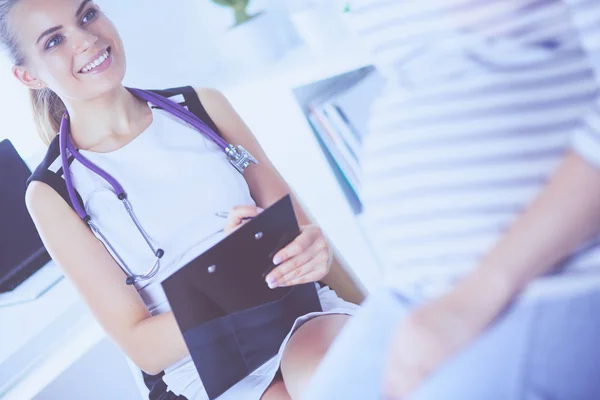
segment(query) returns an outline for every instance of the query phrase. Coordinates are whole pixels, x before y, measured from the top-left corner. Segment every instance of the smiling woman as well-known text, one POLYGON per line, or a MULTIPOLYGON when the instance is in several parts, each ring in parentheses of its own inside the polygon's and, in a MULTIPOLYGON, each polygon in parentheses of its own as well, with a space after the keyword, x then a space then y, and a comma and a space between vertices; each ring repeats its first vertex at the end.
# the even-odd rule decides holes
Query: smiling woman
MULTIPOLYGON (((26 202, 47 250, 76 287, 106 332, 147 375, 154 399, 208 399, 207 391, 195 368, 160 283, 225 236, 225 220, 214 215, 217 211, 230 210, 241 219, 252 217, 291 191, 272 165, 251 132, 221 93, 212 89, 187 87, 145 92, 123 86, 127 57, 118 30, 95 2, 87 0, 0 0, 0 36, 13 60, 13 76, 30 90, 38 128, 49 144, 45 159, 31 177, 26 202), (243 170, 232 165, 237 149, 251 152, 258 163, 243 170), (137 279, 152 263, 161 264, 156 273, 137 279), (191 115, 195 120, 204 136, 182 119, 191 115), (129 217, 134 215, 128 199, 135 204, 134 224, 129 217), (143 224, 143 236, 135 229, 143 224)), ((328 281, 331 264, 331 250, 320 228, 311 222, 294 199, 301 234, 273 257, 277 267, 264 278, 272 288, 304 284, 317 291, 322 311, 293 316, 277 355, 225 392, 220 399, 249 399, 298 398, 317 364, 356 306, 340 299, 333 290, 315 282, 328 281)), ((266 323, 243 338, 249 343, 259 343, 275 329, 266 323)), ((228 360, 222 360, 224 370, 231 366, 228 360)))
POLYGON ((116 79, 122 80, 125 73, 125 61, 123 45, 114 25, 91 0, 86 0, 78 4, 70 24, 54 23, 61 20, 63 11, 52 3, 42 2, 34 8, 28 7, 25 1, 9 0, 2 3, 0 12, 6 14, 10 11, 14 21, 25 17, 30 27, 48 27, 41 32, 37 29, 26 30, 22 29, 15 35, 8 17, 3 28, 5 36, 9 38, 8 47, 15 64, 14 74, 30 88, 36 123, 44 141, 49 143, 58 130, 65 107, 61 99, 67 96, 82 99, 93 97, 107 88, 107 82, 116 79), (84 82, 86 73, 83 69, 96 62, 109 46, 124 55, 119 58, 120 63, 111 68, 110 73, 99 82, 84 82), (100 54, 89 55, 89 46, 100 47, 100 54), (107 43, 97 43, 102 38, 110 38, 115 42, 107 43), (88 28, 93 22, 95 31, 91 33, 88 28), (27 47, 26 43, 35 43, 27 47), (67 56, 66 51, 73 53, 67 56), (65 41, 67 46, 62 46, 65 41))

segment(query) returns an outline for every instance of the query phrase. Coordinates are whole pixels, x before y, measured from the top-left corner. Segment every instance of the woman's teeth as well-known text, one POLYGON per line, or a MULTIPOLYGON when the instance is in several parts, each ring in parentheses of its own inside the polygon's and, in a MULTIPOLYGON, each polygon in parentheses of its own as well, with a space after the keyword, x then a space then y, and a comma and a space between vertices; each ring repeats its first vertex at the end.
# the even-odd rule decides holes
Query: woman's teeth
POLYGON ((88 72, 92 70, 101 64, 107 59, 109 55, 109 51, 107 50, 97 59, 93 61, 82 69, 81 71, 84 73, 88 72))

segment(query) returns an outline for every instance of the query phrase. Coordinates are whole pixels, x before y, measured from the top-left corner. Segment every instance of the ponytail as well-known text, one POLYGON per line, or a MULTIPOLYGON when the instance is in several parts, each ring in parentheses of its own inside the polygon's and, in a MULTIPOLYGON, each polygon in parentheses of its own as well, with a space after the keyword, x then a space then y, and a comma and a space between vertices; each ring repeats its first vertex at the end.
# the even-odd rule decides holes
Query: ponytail
POLYGON ((56 137, 60 128, 61 119, 66 109, 64 104, 57 94, 48 88, 44 88, 39 90, 30 90, 30 96, 34 119, 39 135, 43 142, 47 145, 56 137))
MULTIPOLYGON (((35 121, 39 135, 44 142, 48 145, 56 136, 59 130, 62 116, 66 109, 65 105, 59 97, 49 89, 46 88, 38 90, 30 90, 30 97, 35 121)), ((25 62, 25 57, 20 50, 14 37, 10 31, 8 21, 10 12, 19 0, 0 0, 0 47, 7 51, 12 62, 16 65, 23 65, 25 62)))

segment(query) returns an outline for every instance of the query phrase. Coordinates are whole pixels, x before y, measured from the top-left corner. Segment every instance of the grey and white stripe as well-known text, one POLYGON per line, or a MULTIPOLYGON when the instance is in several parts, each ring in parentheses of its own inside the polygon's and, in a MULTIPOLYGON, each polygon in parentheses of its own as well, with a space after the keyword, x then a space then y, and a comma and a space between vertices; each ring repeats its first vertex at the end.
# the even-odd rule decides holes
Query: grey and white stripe
MULTIPOLYGON (((355 0, 350 22, 359 35, 373 50, 379 70, 390 79, 388 86, 372 108, 372 117, 361 160, 361 196, 365 204, 364 224, 386 264, 389 282, 397 286, 417 286, 425 280, 439 289, 476 265, 477 261, 497 240, 507 227, 540 191, 567 151, 572 148, 600 168, 600 103, 598 99, 600 80, 600 0, 355 0)), ((567 262, 566 269, 600 268, 600 249, 595 242, 584 247, 567 262)))

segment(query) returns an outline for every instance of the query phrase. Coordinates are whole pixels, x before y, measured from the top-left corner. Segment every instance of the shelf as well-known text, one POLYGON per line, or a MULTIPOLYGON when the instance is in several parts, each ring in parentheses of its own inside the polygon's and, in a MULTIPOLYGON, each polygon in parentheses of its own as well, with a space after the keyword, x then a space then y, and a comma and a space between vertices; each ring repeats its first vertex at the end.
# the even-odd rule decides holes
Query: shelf
MULTIPOLYGON (((339 184, 355 214, 360 214, 362 210, 362 203, 359 196, 360 182, 359 162, 362 133, 349 121, 343 121, 339 116, 334 119, 332 115, 339 111, 335 108, 339 106, 344 113, 360 108, 368 109, 369 103, 373 94, 377 92, 377 87, 373 88, 367 95, 364 90, 356 96, 349 95, 349 99, 343 100, 344 103, 351 102, 351 110, 344 110, 337 100, 341 96, 345 97, 362 81, 367 77, 377 74, 373 66, 367 66, 324 79, 293 89, 294 96, 305 117, 311 124, 312 132, 319 143, 321 149, 337 179, 339 184)), ((364 131, 364 125, 361 130, 364 131)))
POLYGON ((301 86, 368 66, 372 64, 372 59, 369 51, 361 47, 354 40, 348 40, 331 47, 328 51, 317 53, 305 46, 298 46, 289 50, 281 59, 275 62, 272 66, 252 75, 244 74, 242 69, 237 66, 221 72, 220 76, 208 80, 213 86, 223 90, 237 89, 247 85, 253 87, 263 84, 274 85, 279 85, 290 88, 301 86))

